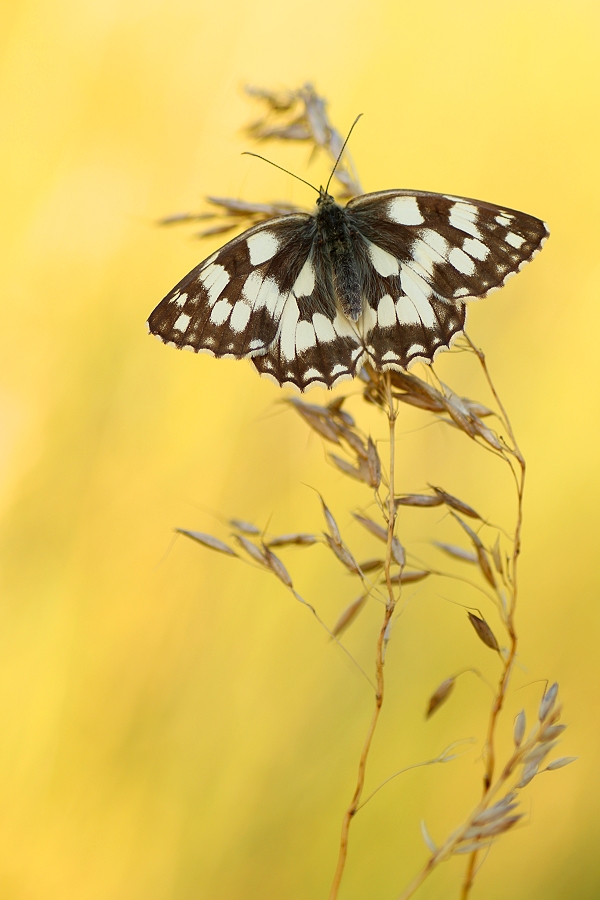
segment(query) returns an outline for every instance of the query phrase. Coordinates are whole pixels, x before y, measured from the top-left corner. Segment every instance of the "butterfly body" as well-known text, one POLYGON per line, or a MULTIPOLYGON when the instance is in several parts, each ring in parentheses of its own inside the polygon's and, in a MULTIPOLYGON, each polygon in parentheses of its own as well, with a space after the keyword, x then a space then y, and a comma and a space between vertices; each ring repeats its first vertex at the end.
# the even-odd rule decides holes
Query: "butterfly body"
POLYGON ((331 196, 321 189, 315 216, 317 235, 317 248, 321 250, 325 270, 330 277, 331 290, 344 314, 353 321, 357 321, 362 312, 363 304, 362 287, 355 245, 356 235, 351 226, 348 215, 342 207, 337 204, 331 196))
POLYGON ((528 214, 467 198, 417 191, 393 190, 361 195, 342 207, 322 188, 315 213, 295 213, 263 222, 233 239, 190 272, 160 303, 149 317, 149 330, 167 344, 223 357, 250 358, 259 372, 281 385, 290 384, 303 391, 314 384, 330 387, 345 378, 354 377, 366 361, 379 370, 407 368, 414 360, 432 361, 439 349, 447 348, 464 327, 467 300, 479 298, 500 286, 538 253, 549 233, 542 221, 528 214))

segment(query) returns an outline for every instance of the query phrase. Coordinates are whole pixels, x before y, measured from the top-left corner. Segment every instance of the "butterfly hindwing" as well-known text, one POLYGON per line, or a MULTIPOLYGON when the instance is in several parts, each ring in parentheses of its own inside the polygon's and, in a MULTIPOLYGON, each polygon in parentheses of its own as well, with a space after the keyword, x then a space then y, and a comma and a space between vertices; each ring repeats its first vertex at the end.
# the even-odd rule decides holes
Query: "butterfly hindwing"
POLYGON ((277 336, 265 354, 252 359, 259 372, 281 384, 289 383, 303 390, 315 384, 331 387, 340 380, 352 377, 365 360, 365 352, 356 323, 350 322, 336 306, 333 297, 330 268, 325 248, 319 241, 315 241, 281 316, 277 336))

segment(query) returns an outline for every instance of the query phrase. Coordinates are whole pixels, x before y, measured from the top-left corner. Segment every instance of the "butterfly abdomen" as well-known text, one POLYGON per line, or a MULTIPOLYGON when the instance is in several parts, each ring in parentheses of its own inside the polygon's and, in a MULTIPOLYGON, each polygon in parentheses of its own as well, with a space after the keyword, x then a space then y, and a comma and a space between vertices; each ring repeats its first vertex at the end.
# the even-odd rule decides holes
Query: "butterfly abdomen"
POLYGON ((355 250, 345 212, 328 194, 322 194, 318 201, 317 222, 318 239, 324 256, 329 261, 331 272, 331 286, 336 300, 347 317, 356 322, 362 311, 362 297, 361 284, 355 250))

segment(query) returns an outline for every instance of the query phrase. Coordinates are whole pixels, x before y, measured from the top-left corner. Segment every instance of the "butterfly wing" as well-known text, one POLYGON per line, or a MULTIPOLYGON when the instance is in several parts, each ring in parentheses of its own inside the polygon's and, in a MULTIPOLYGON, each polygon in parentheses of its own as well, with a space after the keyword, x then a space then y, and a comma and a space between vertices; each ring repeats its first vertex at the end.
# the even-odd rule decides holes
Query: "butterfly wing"
POLYGON ((303 391, 316 384, 329 388, 338 382, 353 377, 366 358, 366 353, 357 323, 351 322, 336 305, 332 283, 331 263, 326 249, 319 240, 315 240, 310 253, 296 281, 283 309, 276 337, 265 354, 253 358, 252 362, 261 374, 281 385, 290 384, 303 391))
POLYGON ((540 250, 549 232, 542 220, 514 210, 466 198, 416 191, 392 190, 363 195, 349 202, 346 208, 349 223, 355 232, 356 253, 363 282, 364 312, 359 324, 369 356, 377 368, 404 368, 414 359, 432 360, 437 349, 449 346, 453 336, 463 330, 466 314, 465 301, 483 296, 500 287, 540 250))
POLYGON ((314 238, 314 217, 307 214, 292 214, 257 225, 232 240, 190 272, 161 302, 150 315, 148 325, 150 331, 166 343, 198 352, 208 352, 216 356, 251 357, 264 353, 277 337, 281 318, 291 292, 309 254, 314 238))

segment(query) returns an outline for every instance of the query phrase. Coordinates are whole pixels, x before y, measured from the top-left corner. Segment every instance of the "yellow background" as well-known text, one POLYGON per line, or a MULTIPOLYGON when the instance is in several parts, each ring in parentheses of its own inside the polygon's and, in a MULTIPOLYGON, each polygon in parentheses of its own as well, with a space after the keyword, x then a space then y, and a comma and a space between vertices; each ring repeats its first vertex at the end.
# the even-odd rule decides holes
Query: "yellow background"
MULTIPOLYGON (((183 0, 22 0, 3 11, 0 109, 1 285, 0 492, 3 565, 0 638, 0 896, 12 900, 227 900, 324 898, 333 869, 339 828, 372 702, 358 674, 274 578, 171 535, 174 525, 228 535, 218 518, 237 515, 279 531, 322 528, 318 500, 305 484, 321 488, 356 554, 370 556, 378 549, 351 521, 349 510, 369 501, 365 489, 348 483, 327 464, 321 442, 277 402, 282 394, 245 364, 180 354, 147 337, 143 322, 158 300, 217 243, 194 243, 185 229, 159 230, 153 223, 164 214, 198 207, 204 194, 313 203, 308 188, 240 152, 252 147, 239 131, 256 111, 241 94, 244 83, 291 88, 311 79, 329 99, 332 118, 342 132, 363 111, 351 145, 365 190, 410 187, 479 197, 538 214, 550 223, 553 236, 541 257, 503 291, 471 309, 469 334, 484 347, 529 463, 520 614, 521 654, 504 730, 520 705, 534 712, 545 678, 560 681, 569 727, 560 752, 581 757, 571 768, 541 776, 523 796, 528 824, 501 840, 478 877, 474 899, 593 898, 600 890, 597 844, 599 742, 598 408, 599 252, 599 8, 597 2, 385 2, 187 2, 183 0)), ((429 758, 454 739, 482 735, 490 695, 477 679, 465 675, 449 704, 427 725, 421 716, 427 697, 442 679, 463 666, 477 666, 495 680, 498 664, 448 599, 474 603, 473 596, 439 581, 416 592, 395 632, 388 659, 389 698, 369 771, 368 788, 403 766, 429 758)), ((355 822, 343 899, 394 898, 426 858, 418 820, 440 841, 478 796, 480 768, 476 746, 458 762, 405 774, 380 793, 355 822)), ((438 482, 510 529, 510 482, 502 470, 468 442, 409 410, 400 422, 399 481, 405 491, 438 482)), ((282 553, 299 586, 330 624, 358 590, 320 547, 282 553)), ((422 556, 431 537, 461 540, 436 512, 404 517, 400 536, 422 556)), ((329 168, 302 148, 267 147, 268 156, 319 184, 329 168)), ((481 382, 455 353, 436 364, 443 381, 486 400, 481 382)), ((422 890, 421 898, 456 897, 464 860, 446 864, 422 890)), ((356 624, 347 641, 366 668, 371 666, 376 609, 356 624)), ((358 399, 352 408, 378 427, 358 399)))

